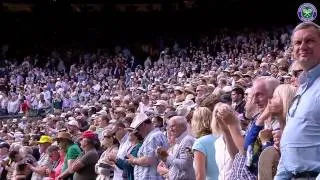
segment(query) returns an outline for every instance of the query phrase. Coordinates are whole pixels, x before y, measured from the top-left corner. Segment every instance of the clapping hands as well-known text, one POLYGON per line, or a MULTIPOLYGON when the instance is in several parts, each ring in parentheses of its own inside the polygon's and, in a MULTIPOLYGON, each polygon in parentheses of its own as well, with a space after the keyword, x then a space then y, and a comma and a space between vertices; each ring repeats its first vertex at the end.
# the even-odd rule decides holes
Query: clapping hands
POLYGON ((218 122, 222 129, 227 129, 227 126, 235 123, 237 118, 234 111, 229 105, 225 104, 219 104, 216 110, 216 111, 215 115, 218 122))
POLYGON ((272 134, 272 130, 270 129, 264 129, 259 132, 259 137, 262 143, 263 144, 267 142, 272 140, 273 135, 272 134))
POLYGON ((168 154, 167 150, 162 147, 158 147, 156 151, 156 152, 158 156, 162 161, 166 161, 167 158, 169 154, 168 154))

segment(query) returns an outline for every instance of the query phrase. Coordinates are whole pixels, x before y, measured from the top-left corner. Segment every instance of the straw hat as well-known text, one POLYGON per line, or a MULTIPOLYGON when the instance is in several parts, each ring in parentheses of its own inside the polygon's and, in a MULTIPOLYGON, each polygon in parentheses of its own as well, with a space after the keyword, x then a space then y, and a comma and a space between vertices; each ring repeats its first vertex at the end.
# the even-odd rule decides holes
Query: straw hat
POLYGON ((50 136, 44 135, 42 136, 41 136, 39 141, 38 142, 37 140, 38 144, 50 143, 51 144, 52 142, 52 138, 50 136))
POLYGON ((156 104, 153 106, 163 106, 167 107, 168 105, 168 103, 164 100, 157 100, 156 104))
POLYGON ((66 140, 73 141, 70 133, 66 132, 59 132, 55 140, 58 141, 62 140, 66 140))
POLYGON ((150 118, 145 114, 143 113, 140 113, 136 115, 133 121, 130 126, 130 128, 136 129, 137 128, 144 122, 150 118))

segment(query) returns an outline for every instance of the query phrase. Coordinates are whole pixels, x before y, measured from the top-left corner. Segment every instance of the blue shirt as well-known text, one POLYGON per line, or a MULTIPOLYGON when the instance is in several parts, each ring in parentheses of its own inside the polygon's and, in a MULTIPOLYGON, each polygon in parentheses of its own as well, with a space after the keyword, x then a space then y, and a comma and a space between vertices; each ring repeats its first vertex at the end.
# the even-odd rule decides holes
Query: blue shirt
MULTIPOLYGON (((150 132, 145 138, 142 145, 139 150, 137 156, 138 158, 145 157, 155 158, 156 156, 155 151, 159 146, 161 147, 168 148, 168 145, 167 140, 164 134, 157 128, 156 128, 150 132)), ((158 173, 157 172, 157 166, 159 162, 158 160, 158 162, 150 166, 139 166, 135 165, 134 170, 134 176, 135 180, 161 180, 164 178, 158 173)))
POLYGON ((207 136, 203 136, 195 140, 192 149, 195 150, 202 152, 205 155, 206 159, 206 180, 218 180, 219 171, 216 163, 215 156, 215 145, 214 147, 215 142, 217 139, 218 138, 212 135, 205 135, 207 136))
POLYGON ((302 74, 300 81, 300 86, 289 110, 287 117, 287 124, 284 130, 281 140, 281 156, 278 173, 282 170, 294 174, 306 171, 313 171, 320 172, 320 108, 320 64, 307 72, 302 74))

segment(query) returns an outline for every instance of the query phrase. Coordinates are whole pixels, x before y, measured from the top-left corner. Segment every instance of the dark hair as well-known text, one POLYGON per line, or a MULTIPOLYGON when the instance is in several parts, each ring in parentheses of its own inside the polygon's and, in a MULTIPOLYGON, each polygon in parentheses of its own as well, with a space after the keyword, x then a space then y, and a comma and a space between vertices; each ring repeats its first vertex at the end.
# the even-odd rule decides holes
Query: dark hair
POLYGON ((139 142, 142 142, 143 140, 144 139, 138 131, 133 131, 132 133, 136 136, 139 142))
POLYGON ((9 155, 9 157, 13 162, 14 160, 17 154, 18 156, 19 152, 15 150, 12 151, 10 151, 8 157, 9 155))
POLYGON ((136 107, 133 105, 129 105, 127 108, 128 111, 132 113, 135 113, 136 111, 136 107))
POLYGON ((232 102, 231 95, 230 93, 224 93, 226 94, 222 94, 220 97, 220 102, 224 103, 228 103, 232 102))
POLYGON ((89 116, 89 111, 86 109, 82 109, 81 114, 83 114, 85 116, 89 116))
POLYGON ((121 121, 117 121, 113 124, 118 127, 125 128, 126 127, 124 123, 121 121))
POLYGON ((244 96, 244 89, 242 87, 238 86, 234 87, 232 90, 232 92, 236 92, 236 94, 240 94, 243 98, 244 96))
POLYGON ((146 124, 152 124, 152 123, 151 119, 148 119, 143 122, 146 124))
POLYGON ((101 120, 106 121, 109 123, 110 119, 108 115, 102 115, 101 118, 101 120))
POLYGON ((164 123, 163 122, 163 118, 159 116, 155 116, 154 119, 158 122, 164 123))
POLYGON ((90 144, 97 150, 99 150, 101 146, 101 144, 97 135, 95 138, 86 138, 89 144, 90 144))
POLYGON ((59 147, 54 145, 52 145, 48 147, 47 150, 47 151, 49 154, 55 151, 59 151, 59 147))

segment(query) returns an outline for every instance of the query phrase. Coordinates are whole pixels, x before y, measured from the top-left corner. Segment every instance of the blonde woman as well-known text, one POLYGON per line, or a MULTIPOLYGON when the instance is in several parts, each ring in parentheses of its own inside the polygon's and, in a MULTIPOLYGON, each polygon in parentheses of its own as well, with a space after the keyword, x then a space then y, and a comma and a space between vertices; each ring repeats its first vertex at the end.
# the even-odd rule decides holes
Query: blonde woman
POLYGON ((230 178, 232 166, 233 159, 236 152, 232 154, 229 153, 226 141, 227 140, 226 136, 231 136, 225 125, 220 123, 221 121, 218 120, 216 115, 218 111, 220 111, 223 109, 230 109, 230 111, 232 111, 232 107, 227 104, 223 103, 217 103, 213 111, 211 126, 212 131, 213 135, 218 136, 218 138, 215 142, 215 145, 214 143, 216 153, 215 156, 216 161, 219 171, 219 180, 227 180, 230 178))
POLYGON ((272 115, 277 118, 278 121, 282 130, 283 130, 286 124, 286 117, 290 104, 292 101, 296 93, 297 88, 295 86, 288 84, 282 84, 277 87, 274 92, 273 95, 272 99, 270 101, 269 110, 272 115))
POLYGON ((192 148, 194 153, 194 165, 196 180, 218 180, 218 176, 219 174, 217 165, 215 159, 215 149, 214 144, 217 138, 217 137, 213 136, 211 132, 211 127, 210 127, 212 116, 212 112, 208 108, 204 107, 198 107, 194 112, 193 117, 191 121, 192 132, 196 139, 192 148))

